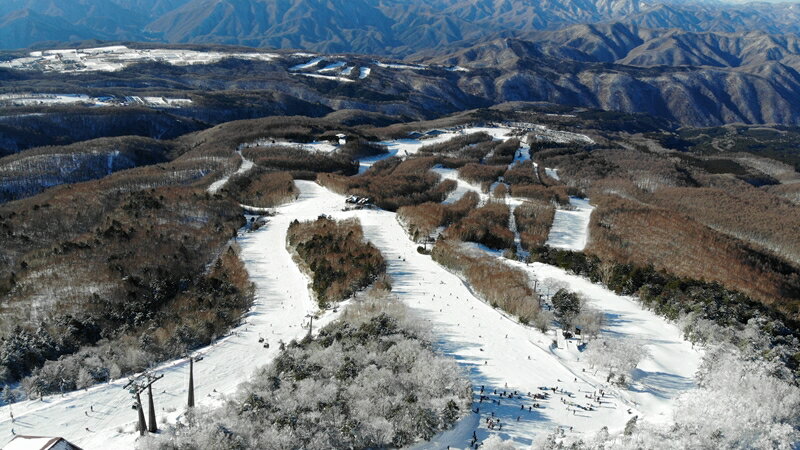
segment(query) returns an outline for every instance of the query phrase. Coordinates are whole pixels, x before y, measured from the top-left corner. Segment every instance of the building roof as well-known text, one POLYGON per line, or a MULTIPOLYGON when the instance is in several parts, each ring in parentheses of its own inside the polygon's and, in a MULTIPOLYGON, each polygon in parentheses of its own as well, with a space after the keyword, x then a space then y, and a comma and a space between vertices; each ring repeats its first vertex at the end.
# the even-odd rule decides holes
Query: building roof
POLYGON ((1 450, 83 450, 77 446, 60 437, 27 436, 23 435, 17 435, 8 443, 1 450))

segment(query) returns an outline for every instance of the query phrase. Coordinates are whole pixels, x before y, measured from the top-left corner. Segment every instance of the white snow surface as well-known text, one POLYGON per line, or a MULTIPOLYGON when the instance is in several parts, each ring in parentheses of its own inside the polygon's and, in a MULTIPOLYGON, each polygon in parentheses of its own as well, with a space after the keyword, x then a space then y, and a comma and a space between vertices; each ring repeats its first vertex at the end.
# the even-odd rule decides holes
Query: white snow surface
POLYGON ((132 64, 147 61, 159 61, 174 65, 211 64, 228 57, 232 58, 265 61, 270 61, 280 57, 276 54, 255 52, 241 53, 231 53, 211 51, 205 52, 176 49, 133 49, 123 46, 111 46, 99 48, 50 50, 31 52, 28 56, 0 63, 0 67, 24 70, 35 70, 47 72, 63 72, 118 71, 132 64))
POLYGON ((329 72, 333 72, 345 66, 346 62, 342 61, 340 61, 330 64, 323 68, 317 71, 318 73, 329 72))
POLYGON ((316 73, 297 73, 294 75, 300 75, 313 78, 328 79, 326 80, 345 82, 354 82, 354 80, 345 77, 337 76, 324 75, 316 73))
POLYGON ((299 64, 294 66, 289 69, 291 71, 296 71, 305 70, 315 66, 321 62, 325 60, 325 58, 323 57, 317 57, 305 63, 299 64))
POLYGON ((430 170, 442 176, 442 180, 449 179, 456 181, 457 185, 456 189, 450 193, 446 199, 441 203, 448 204, 454 203, 459 200, 468 192, 472 191, 477 193, 481 198, 481 204, 485 203, 489 196, 483 193, 480 186, 470 183, 458 177, 458 171, 455 169, 445 168, 440 166, 436 166, 430 170))
POLYGON ((192 99, 183 98, 149 97, 130 96, 122 98, 106 97, 93 97, 83 94, 59 94, 37 93, 27 93, 23 94, 0 94, 0 105, 17 106, 55 106, 67 104, 82 104, 97 107, 107 107, 133 104, 164 108, 178 108, 184 106, 192 105, 192 99))
POLYGON ((394 69, 401 70, 425 70, 429 68, 427 66, 419 65, 413 65, 393 63, 386 63, 378 61, 374 61, 374 64, 379 67, 384 68, 394 69))
POLYGON ((570 197, 570 204, 573 208, 573 210, 556 209, 553 223, 546 244, 555 248, 578 251, 582 251, 588 242, 589 226, 591 215, 594 207, 590 205, 588 199, 582 199, 575 197, 570 197))
POLYGON ((514 129, 507 127, 468 127, 456 130, 445 130, 446 132, 437 136, 423 139, 400 139, 388 141, 384 141, 379 143, 387 148, 388 153, 374 157, 367 158, 360 160, 360 164, 359 173, 363 173, 376 162, 394 156, 403 157, 416 154, 421 147, 444 142, 458 136, 472 134, 480 132, 486 132, 496 139, 507 139, 514 129))
POLYGON ((545 172, 547 176, 556 180, 560 180, 560 178, 557 172, 557 169, 553 168, 545 168, 545 172))
POLYGON ((371 72, 371 68, 367 67, 361 67, 359 70, 359 79, 363 79, 367 78, 370 74, 371 72))

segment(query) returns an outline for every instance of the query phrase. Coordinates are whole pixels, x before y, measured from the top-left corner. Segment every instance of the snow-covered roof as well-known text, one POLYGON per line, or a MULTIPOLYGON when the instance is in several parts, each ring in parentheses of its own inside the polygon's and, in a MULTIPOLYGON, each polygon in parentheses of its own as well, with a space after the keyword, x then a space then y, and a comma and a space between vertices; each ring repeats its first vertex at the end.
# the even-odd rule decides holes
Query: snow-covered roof
POLYGON ((53 437, 31 436, 17 435, 11 441, 4 446, 1 450, 81 450, 80 448, 60 437, 53 437))

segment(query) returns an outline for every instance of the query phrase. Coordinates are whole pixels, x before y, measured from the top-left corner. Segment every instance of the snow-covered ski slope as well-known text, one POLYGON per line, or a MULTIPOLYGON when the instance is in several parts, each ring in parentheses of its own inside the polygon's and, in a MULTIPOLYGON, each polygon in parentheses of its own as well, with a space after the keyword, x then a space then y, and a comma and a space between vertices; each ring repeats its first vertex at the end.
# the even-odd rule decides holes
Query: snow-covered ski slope
POLYGON ((82 49, 65 49, 38 51, 30 52, 28 56, 0 63, 0 67, 4 68, 28 70, 38 70, 50 72, 65 72, 117 71, 135 63, 147 61, 159 61, 174 65, 208 64, 217 62, 227 57, 256 60, 271 61, 279 56, 273 53, 252 52, 240 53, 209 51, 198 51, 179 49, 132 49, 125 46, 109 46, 105 47, 82 49))
MULTIPOLYGON (((394 213, 371 209, 343 211, 344 197, 311 182, 296 181, 300 194, 296 201, 275 209, 277 214, 256 232, 242 233, 238 239, 248 272, 256 286, 256 300, 243 325, 214 345, 202 350, 205 360, 195 365, 196 395, 199 404, 217 404, 220 396, 234 392, 238 384, 247 380, 256 368, 269 362, 277 355, 277 343, 305 335, 306 315, 317 309, 308 292, 308 281, 294 263, 285 247, 286 230, 293 219, 311 220, 324 213, 335 218, 359 217, 366 237, 384 253, 395 294, 433 327, 439 349, 461 363, 477 391, 482 385, 492 400, 473 404, 480 412, 468 414, 454 430, 436 436, 434 443, 421 443, 417 448, 445 447, 466 448, 474 431, 481 441, 494 434, 524 446, 560 427, 575 435, 590 435, 604 426, 619 431, 634 414, 645 420, 668 422, 676 396, 693 388, 692 378, 702 354, 681 339, 681 330, 640 307, 632 298, 622 297, 554 267, 538 264, 529 266, 506 260, 502 263, 520 266, 544 286, 551 286, 555 280, 584 295, 592 306, 606 313, 608 321, 605 333, 610 336, 624 335, 639 340, 651 354, 636 370, 633 391, 621 391, 606 384, 602 372, 596 376, 582 360, 574 342, 567 343, 565 350, 551 349, 554 333, 543 334, 530 327, 524 326, 478 299, 462 279, 415 250, 417 245, 406 236, 394 213), (591 411, 575 407, 591 403, 587 396, 603 388, 606 393, 603 404, 591 411), (560 389, 546 400, 534 400, 526 395, 544 392, 541 387, 560 389), (503 423, 502 429, 488 429, 486 418, 493 413, 503 423), (520 399, 496 396, 494 390, 523 394, 520 399), (271 344, 267 350, 258 340, 261 336, 271 344), (542 407, 526 409, 537 402, 542 407)), ((133 448, 137 435, 134 428, 136 417, 129 394, 121 388, 127 380, 116 381, 41 401, 23 402, 0 408, 0 443, 10 441, 12 427, 17 434, 62 436, 86 449, 133 448), (13 409, 15 422, 9 418, 13 409)), ((172 422, 184 411, 188 376, 187 360, 181 359, 160 365, 156 370, 166 376, 155 385, 155 400, 159 416, 172 422)), ((336 317, 330 312, 314 323, 316 328, 336 317)))
POLYGON ((578 251, 582 251, 588 242, 589 226, 591 215, 594 207, 589 204, 589 200, 574 197, 570 197, 570 204, 573 210, 558 209, 556 210, 553 222, 546 245, 556 248, 578 251))
POLYGON ((214 182, 208 187, 207 191, 211 194, 216 194, 229 180, 233 176, 243 174, 249 171, 254 165, 253 161, 246 159, 239 150, 237 153, 241 159, 240 165, 236 172, 232 174, 224 176, 220 179, 214 182))

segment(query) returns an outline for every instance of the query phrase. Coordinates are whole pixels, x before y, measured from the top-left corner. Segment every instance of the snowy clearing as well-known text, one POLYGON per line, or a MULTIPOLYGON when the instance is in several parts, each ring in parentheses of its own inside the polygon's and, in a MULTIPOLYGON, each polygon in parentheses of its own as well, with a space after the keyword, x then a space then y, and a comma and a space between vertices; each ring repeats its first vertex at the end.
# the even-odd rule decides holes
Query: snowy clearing
POLYGON ((594 207, 590 205, 588 199, 582 199, 575 197, 570 197, 570 203, 574 210, 557 209, 555 215, 546 245, 556 248, 577 251, 582 251, 588 242, 589 226, 591 215, 594 207))
POLYGON ((326 75, 306 73, 296 73, 293 75, 300 75, 313 78, 325 79, 333 81, 348 82, 354 82, 354 80, 344 77, 326 75))
POLYGON ((557 172, 557 169, 551 168, 545 168, 545 171, 546 175, 555 180, 560 180, 560 178, 557 172))
POLYGON ((379 67, 384 68, 394 69, 401 70, 427 70, 428 68, 427 66, 417 65, 413 65, 393 63, 385 63, 378 61, 374 61, 374 64, 379 67))
POLYGON ((307 62, 293 66, 288 70, 292 71, 296 71, 305 70, 311 68, 324 61, 326 59, 323 57, 317 57, 307 62))
POLYGON ((151 61, 157 61, 175 65, 210 64, 218 62, 225 58, 232 58, 262 61, 271 61, 279 57, 277 54, 252 52, 248 53, 229 53, 212 51, 208 52, 174 49, 131 49, 125 46, 111 46, 107 47, 84 49, 66 49, 39 51, 31 52, 28 56, 0 63, 0 68, 5 68, 23 70, 37 70, 45 72, 60 72, 117 71, 136 63, 151 61))
POLYGON ((450 179, 456 181, 457 185, 456 189, 450 193, 446 199, 441 203, 448 204, 454 203, 459 200, 468 192, 472 191, 477 193, 481 199, 481 204, 485 203, 488 198, 488 195, 482 192, 480 186, 472 184, 458 177, 458 170, 446 168, 440 166, 436 166, 430 170, 442 176, 442 180, 450 179))
POLYGON ((343 61, 340 61, 333 63, 317 71, 319 73, 327 72, 331 72, 335 71, 344 67, 346 63, 343 61))
POLYGON ((81 104, 96 107, 105 107, 135 105, 140 105, 161 108, 178 108, 191 105, 193 100, 186 98, 146 97, 133 96, 117 97, 93 97, 83 94, 59 94, 37 93, 29 93, 25 94, 0 94, 0 106, 53 106, 81 104))
MULTIPOLYGON (((534 278, 542 281, 543 289, 555 294, 558 282, 565 284, 572 291, 583 295, 589 305, 605 314, 607 323, 601 332, 616 337, 624 336, 635 339, 649 351, 650 355, 641 362, 635 370, 633 387, 629 390, 617 390, 618 395, 648 412, 645 419, 660 423, 666 423, 672 420, 671 413, 677 396, 695 387, 694 376, 698 369, 703 353, 684 340, 678 326, 667 322, 652 312, 643 309, 633 297, 618 295, 598 284, 594 284, 587 279, 568 273, 560 268, 540 263, 526 264, 505 260, 511 264, 524 269, 534 278)), ((575 345, 568 344, 568 351, 555 350, 557 354, 575 368, 580 367, 580 353, 576 351, 575 345)))
POLYGON ((367 78, 370 74, 371 72, 371 68, 367 67, 361 67, 359 70, 359 79, 363 79, 367 78))

